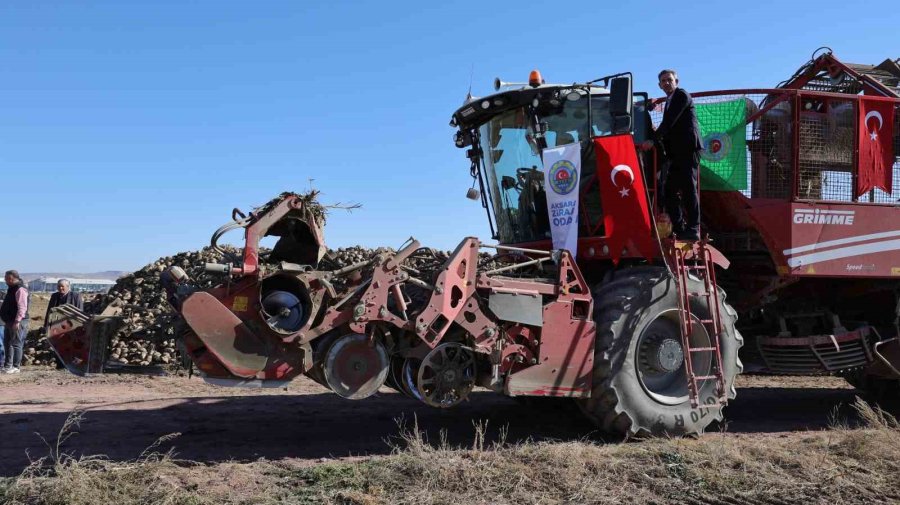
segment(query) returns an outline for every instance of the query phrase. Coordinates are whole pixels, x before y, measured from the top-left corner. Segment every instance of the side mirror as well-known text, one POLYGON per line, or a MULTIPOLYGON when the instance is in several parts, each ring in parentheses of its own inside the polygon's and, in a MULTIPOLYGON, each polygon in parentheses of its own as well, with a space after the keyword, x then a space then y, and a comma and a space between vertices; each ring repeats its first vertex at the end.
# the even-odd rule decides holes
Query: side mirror
POLYGON ((613 78, 610 83, 610 114, 613 119, 613 134, 627 133, 631 131, 632 127, 633 97, 631 75, 627 75, 613 78))

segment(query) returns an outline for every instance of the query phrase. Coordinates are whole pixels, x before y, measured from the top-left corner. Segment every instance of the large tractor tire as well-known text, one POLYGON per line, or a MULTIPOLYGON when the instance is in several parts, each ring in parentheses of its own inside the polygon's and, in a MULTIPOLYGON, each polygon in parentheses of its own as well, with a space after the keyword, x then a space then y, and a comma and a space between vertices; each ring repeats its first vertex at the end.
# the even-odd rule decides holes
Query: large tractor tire
MULTIPOLYGON (((705 406, 694 409, 690 403, 679 325, 676 284, 665 269, 642 267, 616 273, 594 290, 594 319, 597 326, 592 397, 579 403, 590 418, 605 431, 631 437, 662 436, 685 436, 699 434, 712 422, 722 420, 722 406, 717 402, 716 379, 699 381, 699 402, 705 406)), ((735 327, 736 311, 724 302, 725 293, 719 288, 720 311, 722 331, 720 340, 727 399, 735 398, 734 380, 743 369, 737 353, 744 341, 735 327)), ((712 375, 715 360, 710 352, 694 353, 695 375, 712 375)), ((711 344, 711 337, 699 322, 691 335, 692 347, 705 347, 711 344)), ((696 317, 706 319, 711 312, 704 298, 694 296, 690 308, 696 317)), ((702 291, 702 282, 691 278, 688 289, 693 292, 702 291)))

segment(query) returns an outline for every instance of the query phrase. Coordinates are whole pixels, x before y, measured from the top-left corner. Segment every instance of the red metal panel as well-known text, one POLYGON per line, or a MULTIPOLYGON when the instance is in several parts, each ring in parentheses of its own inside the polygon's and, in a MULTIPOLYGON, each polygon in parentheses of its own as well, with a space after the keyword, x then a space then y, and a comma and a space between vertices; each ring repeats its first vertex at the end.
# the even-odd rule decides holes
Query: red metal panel
POLYGON ((204 292, 197 292, 188 297, 182 305, 182 314, 187 322, 213 355, 235 376, 245 378, 252 378, 265 368, 269 358, 269 352, 265 342, 251 331, 236 315, 211 294, 204 292))
POLYGON ((90 338, 84 325, 73 328, 72 321, 64 320, 52 325, 49 332, 48 341, 62 362, 71 373, 81 376, 85 375, 88 371, 90 348, 90 338))
POLYGON ((466 301, 465 308, 459 312, 454 322, 459 325, 471 334, 475 340, 475 350, 480 352, 489 353, 499 335, 495 322, 482 312, 478 303, 477 296, 472 296, 466 301))
MULTIPOLYGON (((246 328, 254 334, 254 338, 265 348, 264 354, 267 358, 264 368, 255 373, 254 377, 260 379, 288 380, 306 371, 304 361, 309 358, 298 344, 305 344, 325 331, 345 322, 351 314, 344 312, 336 312, 329 320, 334 324, 319 332, 312 330, 296 332, 290 335, 278 334, 265 323, 260 304, 260 284, 255 276, 241 278, 236 284, 228 284, 210 289, 205 293, 217 300, 229 315, 229 319, 233 324, 236 317, 246 328)), ((214 353, 203 337, 201 346, 189 346, 189 350, 201 353, 193 356, 198 367, 209 376, 222 377, 224 364, 218 363, 219 355, 214 353)), ((183 309, 183 314, 192 330, 202 337, 207 330, 201 325, 196 325, 186 318, 187 314, 183 309)))
POLYGON ((587 284, 568 251, 564 251, 559 261, 558 297, 556 301, 546 304, 543 308, 543 326, 540 332, 540 341, 535 365, 516 372, 510 375, 506 385, 506 392, 511 395, 581 397, 589 397, 591 388, 595 327, 592 317, 593 301, 587 284))
POLYGON ((281 200, 275 207, 266 211, 252 224, 245 229, 245 246, 243 254, 243 265, 233 269, 233 273, 237 275, 249 276, 257 273, 259 269, 259 242, 273 226, 292 211, 303 211, 307 213, 305 217, 310 227, 310 232, 319 246, 324 246, 324 240, 321 231, 315 224, 315 220, 303 206, 302 200, 296 195, 290 195, 281 200))
POLYGON ((537 364, 512 374, 506 385, 506 393, 513 396, 547 396, 586 397, 590 396, 595 330, 595 326, 593 320, 573 318, 574 302, 557 302, 546 305, 543 312, 543 323, 537 364))
POLYGON ((781 275, 840 277, 900 277, 900 208, 869 205, 826 203, 785 202, 777 205, 753 206, 749 211, 768 246, 781 275))
MULTIPOLYGON (((748 215, 747 210, 750 206, 750 199, 737 191, 700 191, 701 209, 715 209, 714 213, 707 210, 703 215, 703 221, 711 229, 717 230, 742 231, 756 229, 756 224, 748 215)), ((761 204, 764 199, 753 198, 754 204, 761 204)), ((784 200, 773 200, 769 204, 784 203, 784 200)))
POLYGON ((478 260, 478 249, 479 243, 476 238, 470 237, 463 240, 445 264, 435 283, 436 290, 431 299, 428 306, 420 313, 416 321, 415 331, 423 340, 426 344, 433 348, 438 345, 450 327, 450 323, 456 319, 462 311, 466 303, 476 290, 475 283, 478 260))
POLYGON ((195 366, 207 377, 220 378, 235 378, 207 348, 203 342, 191 331, 183 333, 184 344, 195 366))

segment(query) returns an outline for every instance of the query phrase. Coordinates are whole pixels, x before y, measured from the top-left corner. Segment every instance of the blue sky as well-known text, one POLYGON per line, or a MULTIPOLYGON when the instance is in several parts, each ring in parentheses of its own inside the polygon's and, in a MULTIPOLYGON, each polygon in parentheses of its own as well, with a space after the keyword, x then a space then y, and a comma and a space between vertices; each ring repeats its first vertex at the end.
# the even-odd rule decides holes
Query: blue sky
POLYGON ((471 181, 464 152, 453 147, 448 119, 464 98, 471 78, 474 95, 490 94, 493 77, 525 81, 531 68, 539 68, 548 82, 575 82, 630 69, 636 76, 635 89, 658 93, 655 74, 662 67, 678 68, 682 86, 690 91, 771 86, 793 73, 818 46, 829 45, 845 62, 874 63, 900 56, 900 14, 885 0, 849 8, 845 2, 712 2, 708 3, 570 2, 394 2, 69 1, 9 0, 0 4, 0 189, 0 225, 7 236, 0 257, 0 268, 33 271, 133 270, 161 256, 202 247, 235 206, 248 209, 285 190, 321 189, 323 203, 358 202, 363 206, 351 214, 334 210, 325 231, 329 246, 396 246, 411 235, 434 247, 451 248, 465 235, 491 238, 482 208, 463 196, 471 181))

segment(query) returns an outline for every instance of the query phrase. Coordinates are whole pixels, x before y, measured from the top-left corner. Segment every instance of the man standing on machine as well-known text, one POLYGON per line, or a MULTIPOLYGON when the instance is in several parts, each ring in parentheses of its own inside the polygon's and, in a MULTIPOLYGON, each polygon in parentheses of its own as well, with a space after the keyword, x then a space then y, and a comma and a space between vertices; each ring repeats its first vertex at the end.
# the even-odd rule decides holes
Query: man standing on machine
POLYGON ((700 219, 699 198, 697 182, 702 146, 699 127, 692 98, 688 92, 678 86, 677 72, 668 68, 658 73, 659 86, 667 95, 662 123, 654 133, 654 139, 643 142, 640 147, 644 150, 651 149, 655 143, 660 146, 669 164, 664 186, 665 209, 671 220, 675 237, 680 240, 699 241, 699 223, 700 219))

